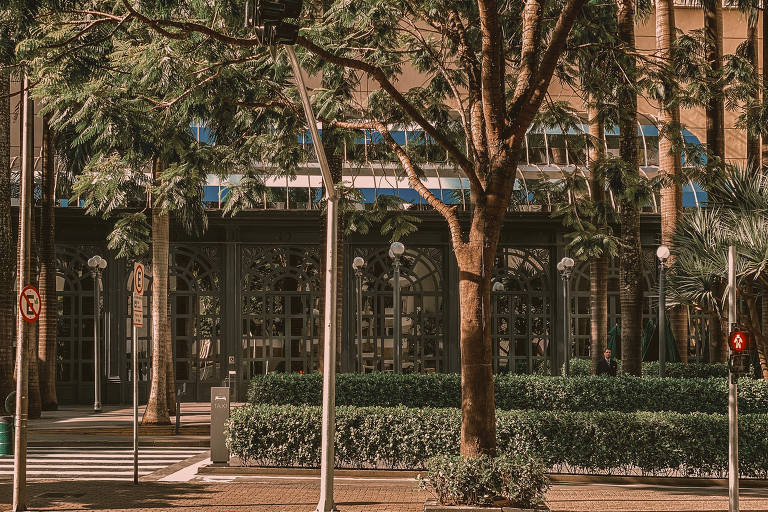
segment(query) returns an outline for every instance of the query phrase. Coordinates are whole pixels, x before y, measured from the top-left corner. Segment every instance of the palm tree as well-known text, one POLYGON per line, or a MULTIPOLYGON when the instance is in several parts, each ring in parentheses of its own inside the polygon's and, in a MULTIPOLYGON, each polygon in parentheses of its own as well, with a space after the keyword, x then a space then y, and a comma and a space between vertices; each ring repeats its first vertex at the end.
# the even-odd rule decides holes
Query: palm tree
POLYGON ((4 400, 9 393, 14 390, 13 376, 14 370, 13 338, 15 317, 14 310, 15 302, 13 293, 14 287, 15 263, 14 256, 15 252, 12 231, 11 208, 10 129, 10 74, 6 71, 0 71, 0 399, 4 400))
MULTIPOLYGON (((622 371, 632 375, 641 376, 641 365, 642 303, 643 298, 642 279, 642 254, 640 240, 639 206, 635 197, 630 193, 624 193, 620 203, 621 240, 619 284, 620 288, 622 371)), ((618 0, 618 38, 627 53, 621 60, 626 77, 618 87, 619 123, 620 136, 619 147, 620 157, 625 166, 625 173, 637 175, 639 166, 637 140, 637 95, 634 82, 637 76, 637 65, 634 54, 635 46, 634 19, 635 9, 634 0, 618 0)))
MULTIPOLYGON (((673 87, 666 86, 661 97, 661 123, 663 127, 659 135, 659 171, 672 178, 681 175, 681 152, 676 141, 680 139, 680 109, 669 89, 673 87)), ((666 75, 672 77, 671 66, 676 27, 673 0, 656 0, 656 40, 657 62, 660 69, 667 71, 666 75)), ((677 222, 682 209, 682 191, 680 185, 674 179, 670 179, 661 190, 661 242, 670 246, 677 222)), ((671 312, 670 317, 672 329, 677 343, 677 351, 681 361, 686 362, 688 353, 687 313, 684 308, 676 307, 671 312)))
MULTIPOLYGON (((591 374, 595 376, 597 367, 608 338, 608 306, 607 299, 609 254, 602 253, 590 259, 590 340, 591 374)), ((591 106, 594 102, 590 101, 588 109, 589 133, 591 141, 589 152, 590 163, 599 161, 604 155, 604 124, 601 120, 598 109, 591 106)), ((594 164, 591 170, 592 177, 590 186, 593 202, 600 203, 606 201, 605 182, 598 172, 594 164)))
POLYGON ((729 330, 724 308, 727 278, 727 252, 730 245, 736 246, 738 253, 737 275, 739 290, 739 299, 747 305, 746 311, 741 312, 739 322, 747 325, 756 336, 758 353, 764 378, 768 378, 768 333, 763 329, 758 302, 763 294, 762 285, 768 278, 768 213, 768 169, 751 167, 730 167, 709 184, 707 189, 710 206, 705 209, 698 209, 685 215, 680 222, 673 238, 676 258, 670 272, 669 291, 676 301, 702 310, 709 316, 710 352, 713 359, 725 360, 728 351, 725 338, 729 330))
MULTIPOLYGON (((169 234, 169 215, 162 212, 158 204, 154 204, 152 210, 152 364, 152 374, 149 398, 143 420, 144 424, 170 424, 169 407, 169 378, 168 368, 172 366, 172 355, 170 344, 170 325, 168 315, 169 234)), ((160 178, 161 170, 157 160, 154 164, 153 176, 156 182, 160 178)))
POLYGON ((711 70, 712 88, 706 107, 706 142, 709 153, 723 162, 725 157, 724 136, 724 108, 722 84, 719 75, 722 67, 723 49, 722 0, 702 0, 704 15, 704 27, 706 43, 705 56, 711 70))
POLYGON ((58 311, 58 305, 56 283, 56 263, 54 233, 56 172, 54 158, 54 137, 49 125, 49 116, 43 116, 42 155, 42 188, 40 244, 40 266, 39 289, 42 305, 39 321, 39 332, 38 349, 40 364, 40 391, 43 410, 56 410, 58 406, 56 387, 56 338, 58 311))

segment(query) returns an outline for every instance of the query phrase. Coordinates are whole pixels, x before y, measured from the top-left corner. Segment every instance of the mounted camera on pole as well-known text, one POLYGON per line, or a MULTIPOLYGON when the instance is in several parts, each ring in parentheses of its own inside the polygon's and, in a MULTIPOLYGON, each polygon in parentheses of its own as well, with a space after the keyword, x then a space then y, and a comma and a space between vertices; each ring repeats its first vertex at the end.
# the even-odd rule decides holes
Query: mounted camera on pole
POLYGON ((262 44, 269 46, 281 44, 293 45, 298 37, 299 26, 282 21, 287 18, 291 19, 298 18, 302 9, 303 0, 282 0, 278 1, 260 0, 255 0, 252 10, 250 0, 245 4, 245 27, 252 27, 262 34, 262 44))

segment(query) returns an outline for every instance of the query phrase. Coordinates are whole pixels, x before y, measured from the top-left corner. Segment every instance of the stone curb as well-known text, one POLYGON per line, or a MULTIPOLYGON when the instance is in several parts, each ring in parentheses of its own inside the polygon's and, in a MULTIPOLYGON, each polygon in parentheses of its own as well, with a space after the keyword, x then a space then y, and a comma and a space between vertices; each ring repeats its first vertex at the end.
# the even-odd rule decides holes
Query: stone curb
POLYGON ((424 507, 424 512, 543 512, 549 509, 524 509, 502 506, 470 506, 466 505, 452 506, 442 505, 438 504, 436 500, 427 500, 424 507))

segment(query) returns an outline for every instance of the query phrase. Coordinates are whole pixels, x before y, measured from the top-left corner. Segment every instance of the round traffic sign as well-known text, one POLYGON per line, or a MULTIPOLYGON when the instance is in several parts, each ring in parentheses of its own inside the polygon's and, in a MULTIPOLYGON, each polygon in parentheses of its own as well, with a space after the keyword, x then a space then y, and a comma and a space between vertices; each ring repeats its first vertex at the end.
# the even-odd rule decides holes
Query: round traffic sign
POLYGON ((27 285, 22 291, 19 298, 19 310, 22 317, 26 322, 34 322, 38 320, 41 309, 41 302, 38 290, 33 285, 27 285))
POLYGON ((144 268, 143 264, 139 263, 135 263, 134 268, 134 294, 139 295, 143 295, 144 291, 144 268))

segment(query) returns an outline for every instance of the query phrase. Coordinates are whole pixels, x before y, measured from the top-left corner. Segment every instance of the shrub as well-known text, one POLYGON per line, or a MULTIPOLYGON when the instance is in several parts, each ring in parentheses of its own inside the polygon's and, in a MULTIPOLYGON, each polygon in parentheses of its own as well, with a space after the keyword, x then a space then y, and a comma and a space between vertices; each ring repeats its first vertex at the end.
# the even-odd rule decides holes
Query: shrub
MULTIPOLYGON (((503 410, 524 409, 582 411, 662 411, 724 413, 727 409, 727 381, 723 379, 671 379, 622 377, 610 378, 577 377, 563 378, 525 375, 499 375, 494 378, 496 407, 503 410)), ((338 374, 336 382, 336 405, 364 406, 449 407, 459 408, 461 404, 460 376, 456 374, 412 374, 375 373, 371 374, 338 374)), ((322 379, 321 374, 269 374, 252 378, 249 390, 249 401, 256 404, 293 405, 321 405, 322 379)), ((742 413, 760 413, 768 411, 768 382, 744 379, 740 381, 739 406, 742 413)))
MULTIPOLYGON (((513 455, 528 451, 540 457, 546 465, 564 471, 572 470, 601 474, 626 474, 629 470, 650 475, 664 475, 674 471, 683 476, 721 476, 727 472, 728 435, 727 416, 723 414, 647 412, 497 411, 497 441, 499 453, 513 455)), ((367 468, 423 469, 430 458, 439 455, 458 455, 461 413, 458 409, 355 407, 338 407, 336 411, 336 464, 340 467, 367 468)), ((226 426, 227 444, 231 452, 248 464, 319 467, 321 451, 321 411, 319 407, 247 405, 235 409, 226 426)), ((741 414, 740 419, 740 471, 744 477, 768 478, 768 414, 741 414)))
POLYGON ((542 462, 527 454, 505 455, 497 457, 483 456, 475 458, 450 455, 439 455, 428 460, 426 476, 420 482, 422 487, 433 492, 442 505, 491 505, 500 500, 507 504, 523 508, 534 508, 543 504, 549 484, 545 466, 542 462))
MULTIPOLYGON (((714 378, 726 378, 728 374, 727 363, 690 363, 668 362, 665 365, 665 371, 666 377, 675 378, 701 378, 705 379, 714 378)), ((591 360, 583 358, 570 359, 569 370, 570 376, 591 376, 591 360)), ((658 361, 647 361, 642 363, 642 376, 645 378, 653 378, 658 376, 658 361)), ((621 368, 621 361, 617 360, 619 371, 621 368)))

